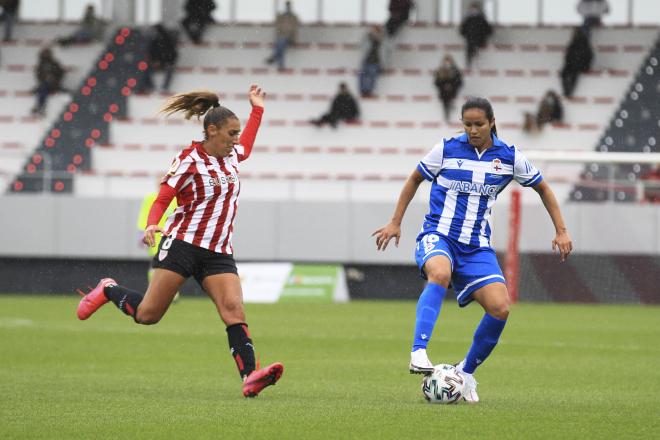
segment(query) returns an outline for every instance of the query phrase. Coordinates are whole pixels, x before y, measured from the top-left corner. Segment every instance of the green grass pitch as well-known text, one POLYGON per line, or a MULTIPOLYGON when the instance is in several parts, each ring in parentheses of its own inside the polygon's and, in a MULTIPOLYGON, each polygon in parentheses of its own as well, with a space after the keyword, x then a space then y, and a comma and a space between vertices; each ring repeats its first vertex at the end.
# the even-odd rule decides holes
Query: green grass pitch
MULTIPOLYGON (((420 393, 421 377, 408 374, 407 367, 415 304, 411 302, 355 302, 347 304, 305 304, 247 305, 248 319, 261 364, 282 361, 286 371, 277 386, 266 389, 257 399, 243 399, 238 375, 228 351, 225 331, 210 300, 185 298, 171 308, 161 323, 150 327, 138 326, 109 304, 84 323, 75 318, 75 297, 0 296, 0 439, 24 438, 99 439, 131 438, 242 439, 425 439, 524 438, 589 439, 660 438, 660 307, 515 304, 498 348, 476 374, 481 402, 477 405, 442 406, 426 404, 420 393)), ((428 352, 435 363, 454 363, 463 357, 482 312, 476 304, 462 310, 449 301, 445 305, 428 352)))

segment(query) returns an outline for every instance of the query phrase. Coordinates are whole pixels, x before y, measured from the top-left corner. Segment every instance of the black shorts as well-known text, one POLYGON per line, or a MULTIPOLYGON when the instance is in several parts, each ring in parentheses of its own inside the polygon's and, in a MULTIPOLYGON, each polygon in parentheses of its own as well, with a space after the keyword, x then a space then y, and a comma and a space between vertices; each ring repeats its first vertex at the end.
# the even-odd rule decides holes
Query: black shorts
POLYGON ((184 241, 163 236, 160 242, 158 250, 152 261, 152 267, 166 269, 177 273, 186 278, 193 276, 200 285, 205 277, 212 275, 226 273, 238 273, 233 255, 217 253, 201 247, 193 245, 184 241))

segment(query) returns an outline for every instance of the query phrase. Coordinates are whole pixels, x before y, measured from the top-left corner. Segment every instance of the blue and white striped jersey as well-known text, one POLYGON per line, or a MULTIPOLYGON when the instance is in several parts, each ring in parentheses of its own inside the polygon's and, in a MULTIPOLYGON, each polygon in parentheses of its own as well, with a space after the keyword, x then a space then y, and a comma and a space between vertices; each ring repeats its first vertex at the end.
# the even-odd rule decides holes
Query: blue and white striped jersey
POLYGON ((493 135, 493 145, 480 155, 475 147, 468 143, 467 134, 438 143, 419 163, 417 169, 427 180, 432 181, 430 200, 430 212, 426 215, 420 236, 434 231, 462 243, 478 247, 490 247, 490 237, 491 231, 488 221, 498 194, 514 179, 524 186, 534 186, 542 181, 541 173, 513 146, 508 146, 493 135))

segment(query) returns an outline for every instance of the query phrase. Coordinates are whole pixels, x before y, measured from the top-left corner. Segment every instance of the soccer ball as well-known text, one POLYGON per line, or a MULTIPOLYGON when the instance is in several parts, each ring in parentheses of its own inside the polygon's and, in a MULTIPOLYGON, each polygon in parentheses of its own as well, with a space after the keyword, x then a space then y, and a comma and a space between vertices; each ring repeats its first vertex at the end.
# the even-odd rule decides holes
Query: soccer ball
POLYGON ((432 374, 425 376, 422 382, 422 393, 426 400, 430 403, 450 404, 457 403, 461 399, 464 383, 463 379, 454 366, 446 364, 439 364, 434 366, 434 370, 432 374))

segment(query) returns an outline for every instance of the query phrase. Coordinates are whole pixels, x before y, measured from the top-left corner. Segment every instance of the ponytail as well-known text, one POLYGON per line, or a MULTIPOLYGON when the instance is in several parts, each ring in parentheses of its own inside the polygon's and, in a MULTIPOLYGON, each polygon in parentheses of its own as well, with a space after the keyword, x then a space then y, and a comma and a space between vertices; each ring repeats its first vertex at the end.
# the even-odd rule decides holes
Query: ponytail
POLYGON ((211 108, 219 106, 219 97, 215 93, 205 90, 198 90, 171 96, 158 113, 163 113, 169 116, 178 112, 184 112, 184 117, 188 120, 193 116, 199 117, 203 115, 211 108))
POLYGON ((183 112, 185 119, 189 120, 193 116, 201 117, 204 114, 203 126, 204 130, 210 125, 221 127, 227 119, 233 118, 238 119, 234 113, 227 108, 220 105, 219 98, 217 94, 207 90, 198 90, 175 95, 168 99, 168 100, 159 112, 168 116, 178 112, 183 112))

